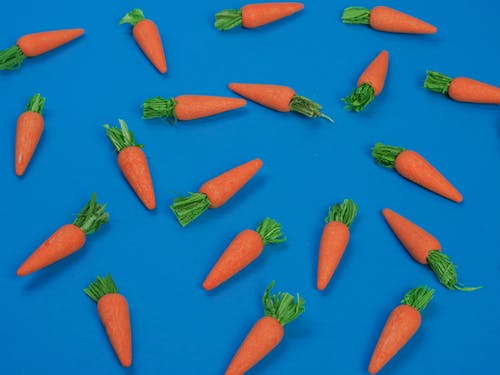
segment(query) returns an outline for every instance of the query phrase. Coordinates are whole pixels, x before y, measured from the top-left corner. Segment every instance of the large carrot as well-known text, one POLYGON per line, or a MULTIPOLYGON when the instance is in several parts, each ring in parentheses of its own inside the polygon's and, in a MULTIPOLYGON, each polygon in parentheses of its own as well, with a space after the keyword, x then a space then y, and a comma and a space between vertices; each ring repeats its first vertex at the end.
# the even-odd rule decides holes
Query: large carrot
POLYGON ((417 152, 394 146, 385 145, 381 143, 377 143, 372 150, 372 156, 378 164, 388 168, 394 168, 399 174, 413 182, 433 192, 458 203, 462 202, 463 198, 460 192, 437 170, 417 152))
POLYGON ((84 289, 85 294, 97 303, 97 308, 101 321, 104 326, 110 342, 122 366, 129 367, 132 363, 132 346, 131 329, 128 304, 124 296, 118 293, 117 287, 109 274, 104 278, 97 276, 96 281, 91 283, 88 287, 84 289))
POLYGON ((384 50, 378 54, 376 58, 371 62, 358 79, 357 86, 348 97, 342 99, 347 105, 345 108, 349 110, 359 112, 366 108, 366 106, 374 100, 374 98, 380 94, 384 86, 388 68, 389 58, 388 52, 384 50))
POLYGON ((145 55, 161 74, 166 73, 167 69, 166 60, 160 34, 156 25, 152 20, 146 19, 141 9, 134 9, 128 13, 121 19, 120 24, 129 24, 133 26, 133 35, 137 43, 145 55))
POLYGON ((197 193, 189 193, 189 196, 175 198, 170 208, 176 216, 180 224, 185 227, 209 208, 216 208, 222 206, 244 186, 257 172, 262 166, 262 160, 257 158, 240 165, 208 181, 201 186, 197 193))
POLYGON ((224 374, 227 375, 241 375, 245 373, 259 362, 280 343, 284 335, 284 326, 299 317, 304 311, 304 306, 305 302, 298 294, 296 299, 288 293, 279 292, 277 295, 270 295, 270 291, 274 285, 274 280, 266 290, 263 296, 264 314, 265 316, 256 322, 237 351, 224 374))
POLYGON ((108 137, 118 153, 117 162, 124 176, 141 201, 147 209, 152 210, 156 207, 155 195, 150 172, 145 154, 142 150, 143 145, 137 144, 135 142, 133 133, 128 128, 125 122, 119 118, 120 128, 114 127, 110 127, 108 124, 104 125, 108 137))
POLYGON ((109 215, 105 210, 106 205, 102 205, 96 202, 96 196, 94 193, 89 201, 82 209, 72 224, 67 224, 62 226, 55 232, 40 246, 29 256, 16 272, 18 276, 24 276, 50 265, 74 253, 83 247, 86 241, 86 236, 95 232, 105 223, 109 220, 109 215))
POLYGON ((336 204, 329 209, 329 213, 325 220, 326 224, 324 227, 320 243, 317 272, 317 289, 322 290, 326 288, 332 277, 344 253, 350 238, 350 233, 349 228, 355 218, 357 211, 357 205, 350 199, 345 199, 341 204, 336 204))
POLYGON ((462 77, 452 78, 440 73, 433 71, 427 71, 426 79, 424 83, 424 87, 432 91, 445 95, 447 95, 454 100, 462 102, 489 104, 496 104, 500 105, 500 88, 473 79, 462 77))
POLYGON ((421 316, 420 312, 425 309, 428 304, 433 298, 434 290, 424 286, 420 286, 409 291, 404 297, 399 306, 393 309, 386 322, 373 353, 369 364, 368 371, 371 374, 375 374, 383 368, 406 344, 418 330, 421 324, 421 316))
POLYGON ((12 70, 19 69, 24 60, 28 57, 34 57, 40 55, 57 48, 79 37, 84 33, 84 29, 69 29, 65 30, 61 30, 42 32, 25 35, 18 39, 16 45, 0 52, 0 70, 12 70))
POLYGON ((437 32, 437 28, 430 24, 419 19, 394 9, 384 6, 376 6, 370 10, 363 7, 350 7, 345 9, 342 16, 342 22, 349 24, 363 24, 370 25, 373 29, 381 31, 397 33, 420 34, 433 34, 437 32))
POLYGON ((288 112, 293 111, 310 118, 321 117, 333 123, 333 119, 321 112, 322 106, 305 97, 297 95, 292 88, 285 86, 266 84, 256 84, 230 83, 229 88, 234 92, 246 98, 264 106, 280 112, 288 112))
POLYGON ((476 287, 462 287, 458 280, 455 266, 447 255, 442 253, 439 241, 434 237, 423 229, 397 213, 389 209, 385 208, 383 211, 383 215, 388 224, 396 236, 414 259, 421 264, 428 264, 439 280, 445 287, 451 290, 470 291, 480 289, 476 287))
POLYGON ((184 121, 197 119, 214 115, 239 108, 246 105, 246 101, 238 98, 233 98, 213 96, 191 95, 182 95, 175 98, 166 99, 158 96, 146 100, 143 105, 143 119, 163 118, 167 119, 170 123, 174 123, 178 120, 184 121))
POLYGON ((241 9, 228 9, 218 12, 215 16, 216 19, 215 26, 218 30, 225 31, 241 25, 244 28, 256 28, 273 22, 291 15, 300 11, 305 7, 302 3, 294 2, 275 2, 273 3, 269 3, 251 4, 243 6, 241 9))
POLYGON ((40 94, 35 94, 29 101, 25 111, 18 117, 16 130, 15 151, 14 165, 16 175, 21 176, 23 175, 37 147, 44 127, 44 120, 42 116, 42 112, 45 100, 40 94))
POLYGON ((226 249, 206 278, 202 285, 205 290, 211 290, 215 288, 232 277, 260 256, 265 245, 281 243, 286 241, 281 231, 281 225, 273 219, 267 218, 258 225, 257 231, 248 229, 241 232, 236 236, 226 249))

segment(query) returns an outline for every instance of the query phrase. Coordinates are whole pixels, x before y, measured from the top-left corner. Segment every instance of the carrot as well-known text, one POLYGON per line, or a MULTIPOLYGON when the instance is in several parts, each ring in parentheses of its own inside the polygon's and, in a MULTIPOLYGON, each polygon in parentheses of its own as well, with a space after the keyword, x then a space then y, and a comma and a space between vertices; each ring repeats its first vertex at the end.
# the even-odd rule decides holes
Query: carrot
POLYGON ((350 199, 344 199, 343 204, 336 204, 332 207, 330 207, 328 216, 324 219, 327 224, 324 227, 320 243, 317 272, 317 290, 323 290, 326 288, 332 277, 343 255, 349 241, 350 233, 349 228, 353 221, 357 213, 357 205, 350 199))
POLYGON ((223 205, 243 187, 257 172, 262 166, 262 160, 257 158, 240 165, 208 181, 201 186, 197 193, 189 193, 189 196, 175 198, 170 208, 176 216, 180 224, 184 227, 193 221, 209 208, 217 208, 223 205))
POLYGON ((150 210, 155 209, 156 205, 155 195, 151 177, 146 157, 142 149, 143 145, 135 144, 134 135, 128 128, 124 120, 119 119, 120 129, 116 127, 111 128, 108 124, 104 125, 108 137, 118 153, 118 164, 125 178, 146 208, 150 210))
POLYGON ((104 326, 110 342, 122 366, 129 367, 132 363, 132 348, 131 329, 128 304, 124 296, 118 293, 117 287, 109 274, 104 278, 97 276, 96 281, 91 283, 88 287, 84 289, 85 294, 97 303, 97 308, 101 321, 104 326))
POLYGON ((387 73, 389 60, 388 52, 384 50, 372 61, 358 79, 357 86, 348 97, 342 99, 347 105, 345 108, 349 110, 359 112, 365 109, 367 105, 373 101, 375 97, 379 95, 383 89, 387 73))
POLYGON ((136 8, 129 12, 121 19, 120 24, 129 24, 133 26, 133 35, 138 45, 146 56, 159 72, 163 74, 167 72, 167 65, 160 34, 156 25, 152 20, 146 19, 141 9, 136 8))
POLYGON ((143 119, 163 118, 167 119, 170 123, 174 123, 178 120, 184 121, 197 119, 214 115, 236 109, 246 105, 246 101, 238 98, 233 98, 212 96, 192 95, 182 95, 175 98, 166 99, 158 96, 146 100, 143 105, 143 119))
POLYGON ((256 28, 273 22, 291 15, 300 11, 305 7, 302 3, 294 2, 275 2, 273 3, 269 3, 251 4, 243 6, 241 9, 227 9, 217 13, 215 16, 216 19, 215 26, 218 30, 225 31, 241 25, 244 28, 256 28))
POLYGON ((15 153, 14 163, 16 176, 21 176, 23 175, 37 147, 44 127, 44 120, 42 116, 42 112, 45 100, 40 94, 35 94, 29 101, 25 111, 18 117, 16 130, 15 153))
POLYGON ((400 147, 385 145, 381 143, 377 143, 372 150, 372 155, 378 164, 388 168, 394 168, 400 175, 421 186, 433 192, 458 203, 462 202, 463 198, 461 194, 447 179, 419 154, 414 151, 404 149, 400 147))
POLYGON ((326 119, 331 122, 335 122, 329 117, 321 112, 322 106, 305 97, 296 95, 295 91, 291 88, 285 86, 265 84, 254 84, 230 83, 229 88, 234 92, 246 98, 264 106, 280 112, 288 112, 293 111, 310 118, 321 117, 326 119))
POLYGON ((281 231, 281 225, 273 219, 267 218, 258 225, 257 230, 244 230, 237 235, 229 245, 210 272, 202 285, 205 290, 211 290, 215 288, 232 277, 260 256, 265 245, 282 243, 286 240, 281 231))
POLYGON ((442 94, 446 94, 454 100, 461 102, 488 104, 496 104, 500 105, 500 88, 473 79, 462 77, 452 78, 440 73, 433 71, 427 71, 426 79, 424 83, 424 87, 432 91, 442 94))
POLYGON ((393 309, 386 322, 382 332, 379 338, 369 364, 368 371, 371 374, 375 374, 383 368, 406 344, 418 330, 421 324, 421 316, 420 312, 426 308, 428 304, 432 299, 435 291, 425 286, 420 286, 409 291, 404 297, 399 306, 393 309))
POLYGON ((24 60, 28 57, 35 57, 57 48, 83 35, 84 31, 83 29, 69 29, 65 30, 61 30, 42 32, 25 35, 18 39, 16 45, 15 45, 0 52, 0 70, 12 70, 19 69, 24 60))
POLYGON ((372 10, 362 7, 350 7, 345 9, 342 16, 342 22, 349 24, 363 24, 370 25, 373 29, 381 31, 397 33, 418 34, 434 34, 438 31, 436 27, 428 23, 404 13, 385 6, 375 6, 372 10))
POLYGON ((462 287, 458 281, 455 266, 447 255, 442 253, 440 244, 437 239, 423 229, 402 216, 387 208, 383 210, 383 215, 386 221, 396 236, 414 259, 421 264, 428 264, 439 280, 445 287, 451 290, 470 291, 480 289, 476 287, 462 287))
POLYGON ((25 276, 50 265, 72 254, 82 248, 86 241, 86 236, 95 232, 105 223, 109 220, 109 215, 105 210, 106 204, 102 205, 96 202, 95 192, 89 201, 80 212, 72 224, 67 224, 62 226, 55 232, 40 246, 29 256, 16 272, 18 276, 25 276))
POLYGON ((305 302, 298 294, 296 299, 288 293, 279 292, 277 295, 270 295, 270 291, 274 285, 274 280, 266 290, 263 297, 264 313, 265 316, 257 321, 253 326, 231 361, 224 375, 240 375, 245 373, 259 362, 280 343, 284 335, 284 326, 299 317, 304 311, 304 306, 305 302))

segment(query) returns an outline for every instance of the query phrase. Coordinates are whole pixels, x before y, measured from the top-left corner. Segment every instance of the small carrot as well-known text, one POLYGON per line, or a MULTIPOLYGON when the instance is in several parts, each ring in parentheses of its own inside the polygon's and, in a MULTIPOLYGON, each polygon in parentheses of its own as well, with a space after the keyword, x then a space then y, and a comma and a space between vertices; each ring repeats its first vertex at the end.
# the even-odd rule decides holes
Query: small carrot
POLYGON ((137 144, 135 142, 133 133, 128 128, 125 122, 119 118, 120 128, 114 127, 110 127, 108 124, 104 125, 107 136, 115 148, 118 153, 117 162, 124 176, 141 201, 147 209, 152 210, 156 207, 156 203, 152 180, 145 154, 142 150, 143 145, 137 144))
POLYGON ((388 52, 384 50, 372 61, 358 79, 357 86, 348 97, 342 99, 347 105, 345 108, 349 110, 359 112, 365 109, 367 105, 373 101, 375 97, 379 95, 383 89, 387 73, 389 60, 388 52))
POLYGON ((104 278, 97 276, 96 281, 92 282, 88 287, 84 289, 85 294, 97 303, 97 308, 101 321, 104 326, 110 342, 122 366, 129 367, 132 363, 132 344, 130 320, 128 303, 124 296, 118 293, 117 287, 109 274, 104 278))
POLYGON ((69 29, 65 30, 61 30, 42 32, 25 35, 18 39, 16 45, 15 45, 0 52, 0 70, 12 70, 19 69, 24 60, 28 57, 35 57, 57 48, 83 35, 84 31, 83 29, 69 29))
POLYGON ((376 6, 370 10, 363 7, 350 7, 345 9, 342 16, 342 22, 349 24, 363 24, 370 25, 373 29, 386 32, 414 34, 434 34, 438 31, 436 27, 419 19, 394 9, 384 6, 376 6))
POLYGON ((180 224, 184 227, 193 221, 209 208, 217 208, 223 205, 243 187, 257 172, 262 166, 262 160, 258 158, 247 162, 227 171, 203 184, 198 191, 198 193, 189 193, 189 196, 175 198, 170 208, 176 216, 180 224))
POLYGON ((233 98, 212 96, 192 95, 182 95, 175 98, 166 99, 158 96, 146 100, 143 105, 143 119, 166 118, 170 123, 174 123, 178 120, 184 121, 197 119, 214 115, 236 109, 246 105, 246 101, 238 98, 233 98))
POLYGON ((224 374, 227 375, 241 375, 245 373, 258 363, 280 343, 284 335, 284 326, 296 319, 304 312, 305 301, 298 295, 296 299, 288 293, 279 292, 277 295, 270 295, 270 291, 274 285, 274 280, 266 290, 263 296, 264 316, 256 322, 237 351, 224 374))
POLYGON ((434 237, 423 229, 397 213, 389 209, 385 208, 382 213, 386 221, 398 239, 414 259, 421 264, 428 264, 439 280, 445 287, 451 290, 472 291, 479 289, 478 287, 462 287, 458 280, 455 266, 447 255, 442 253, 439 241, 434 237))
POLYGON ((409 291, 404 297, 399 306, 393 309, 387 320, 377 343, 369 364, 368 371, 371 374, 375 374, 381 370, 406 344, 418 330, 421 324, 421 316, 420 312, 424 310, 432 299, 435 291, 425 286, 420 286, 409 291))
POLYGON ((286 241, 281 231, 281 225, 273 219, 267 218, 258 225, 257 231, 248 229, 241 232, 236 236, 226 249, 208 275, 202 285, 205 290, 211 290, 215 288, 232 277, 260 256, 265 245, 270 244, 277 244, 286 241))
POLYGON ((326 119, 331 122, 335 122, 329 117, 321 112, 322 106, 305 97, 297 95, 293 89, 286 86, 263 84, 254 84, 230 83, 229 88, 234 92, 246 98, 264 106, 280 112, 296 112, 310 118, 321 117, 326 119))
POLYGON ((414 151, 404 149, 400 147, 385 145, 381 143, 377 143, 372 150, 372 156, 378 164, 388 168, 394 168, 400 175, 421 186, 433 192, 458 203, 462 202, 463 198, 460 192, 437 170, 419 154, 414 151))
POLYGON ((146 19, 141 9, 136 8, 129 12, 121 19, 120 24, 129 24, 133 26, 133 35, 137 43, 145 55, 161 74, 166 73, 167 69, 166 60, 160 34, 156 25, 152 20, 146 19))
POLYGON ((89 201, 82 209, 72 224, 67 224, 62 226, 55 232, 40 246, 29 256, 16 272, 18 276, 25 276, 50 265, 74 253, 83 247, 86 241, 86 236, 95 232, 105 223, 109 220, 109 215, 105 210, 106 204, 102 205, 96 202, 96 196, 94 193, 89 201))
POLYGON ((336 204, 332 207, 330 207, 328 216, 324 219, 327 224, 324 227, 320 243, 317 272, 317 290, 324 290, 328 285, 344 253, 350 238, 350 233, 349 228, 353 221, 357 213, 357 205, 350 199, 345 199, 341 204, 336 204))
POLYGON ((427 71, 426 79, 424 83, 424 87, 430 90, 444 95, 446 94, 455 101, 463 102, 487 104, 496 104, 500 105, 500 88, 473 79, 462 77, 452 78, 440 73, 433 71, 427 71))
POLYGON ((218 12, 215 16, 216 19, 215 26, 218 30, 225 31, 241 25, 244 28, 256 28, 273 22, 291 15, 300 11, 305 7, 302 3, 294 2, 273 2, 271 3, 267 3, 251 4, 243 6, 241 9, 228 9, 218 12))

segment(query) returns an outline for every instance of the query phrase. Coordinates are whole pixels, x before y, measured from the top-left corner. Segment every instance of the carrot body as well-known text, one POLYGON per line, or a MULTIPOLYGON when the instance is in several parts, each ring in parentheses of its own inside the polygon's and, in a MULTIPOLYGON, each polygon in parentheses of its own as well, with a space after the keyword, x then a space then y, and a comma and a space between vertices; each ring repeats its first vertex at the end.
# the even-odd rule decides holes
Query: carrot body
POLYGON ((343 223, 334 221, 325 225, 320 242, 318 265, 317 272, 317 289, 324 290, 330 281, 344 253, 348 243, 350 235, 348 227, 343 223))
POLYGON ((25 35, 18 39, 17 45, 27 57, 34 57, 40 55, 63 45, 83 35, 84 31, 83 29, 80 28, 76 29, 58 30, 54 31, 42 32, 25 35))
POLYGON ((194 95, 182 95, 175 98, 176 105, 175 106, 175 117, 180 121, 197 119, 210 116, 242 107, 246 105, 246 101, 239 98, 232 98, 212 96, 194 95))
POLYGON ((448 89, 448 95, 453 99, 457 101, 464 102, 487 104, 496 104, 500 105, 500 88, 469 78, 457 77, 452 80, 448 89))
POLYGON ((15 148, 15 173, 19 176, 23 175, 35 151, 40 139, 44 126, 44 119, 38 112, 26 111, 20 115, 17 121, 15 148))
POLYGON ((389 58, 388 52, 384 50, 374 59, 364 71, 358 79, 357 86, 360 86, 365 83, 370 85, 373 89, 376 96, 382 91, 384 86, 388 68, 389 58))
POLYGON ((284 2, 282 3, 278 2, 276 3, 270 3, 252 4, 246 5, 241 8, 242 16, 242 26, 245 28, 256 28, 283 18, 291 15, 302 10, 305 6, 301 3, 293 2, 284 2))
POLYGON ((136 24, 133 29, 133 36, 143 52, 160 73, 166 73, 167 69, 166 60, 160 34, 156 25, 153 21, 146 19, 136 24))
POLYGON ((262 105, 280 112, 290 112, 290 103, 295 95, 295 91, 289 87, 277 85, 263 84, 252 84, 230 83, 229 88, 234 92, 246 98, 262 105))
POLYGON ((433 34, 437 32, 437 28, 430 24, 419 19, 394 9, 384 6, 376 6, 371 10, 370 17, 370 26, 376 30, 397 33, 422 34, 433 34))

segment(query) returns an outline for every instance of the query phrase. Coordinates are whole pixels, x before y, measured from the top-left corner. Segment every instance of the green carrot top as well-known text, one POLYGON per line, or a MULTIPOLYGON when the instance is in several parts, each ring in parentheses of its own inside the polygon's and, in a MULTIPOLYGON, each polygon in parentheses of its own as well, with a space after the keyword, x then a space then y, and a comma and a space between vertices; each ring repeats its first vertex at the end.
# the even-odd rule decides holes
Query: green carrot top
POLYGON ((281 230, 281 224, 271 218, 267 218, 260 222, 256 231, 259 234, 263 241, 264 245, 271 244, 277 244, 286 241, 286 237, 283 237, 283 234, 281 230))
POLYGON ((14 70, 19 69, 22 63, 26 58, 26 56, 20 48, 16 44, 0 52, 0 70, 14 70))
POLYGON ((96 281, 90 283, 88 287, 83 290, 86 295, 91 298, 94 302, 98 302, 100 298, 107 294, 114 294, 118 293, 117 288, 111 276, 109 274, 103 278, 97 275, 96 281))
POLYGON ((340 204, 336 204, 330 207, 328 215, 325 219, 325 223, 334 222, 339 222, 344 223, 349 228, 356 216, 358 208, 355 202, 351 199, 346 199, 340 204))
POLYGON ((369 24, 370 16, 370 10, 366 8, 362 7, 348 7, 343 11, 342 19, 343 23, 352 24, 369 24))
POLYGON ((407 292, 400 304, 405 304, 410 306, 420 312, 425 309, 428 304, 433 298, 434 290, 425 286, 421 286, 413 289, 407 292))
POLYGON ((433 271, 438 278, 441 283, 447 288, 451 290, 467 291, 472 291, 482 288, 480 287, 466 287, 462 286, 458 281, 458 275, 457 277, 456 266, 452 262, 448 255, 436 250, 431 250, 427 258, 427 262, 429 266, 433 271))
POLYGON ((297 294, 297 299, 288 293, 279 292, 278 294, 270 295, 270 292, 276 283, 273 280, 266 290, 263 296, 264 314, 265 316, 269 316, 275 318, 283 326, 298 318, 304 311, 305 300, 297 294))
POLYGON ((104 223, 108 222, 109 218, 109 214, 105 212, 106 204, 100 204, 96 202, 96 195, 97 194, 93 193, 91 198, 82 209, 77 216, 72 225, 79 227, 86 235, 91 234, 97 231, 104 223))
POLYGON ((137 8, 129 12, 121 19, 119 24, 126 24, 126 23, 130 24, 134 26, 141 21, 145 20, 145 17, 141 9, 137 8))
POLYGON ((372 149, 372 155, 377 163, 388 168, 394 168, 396 159, 400 153, 407 150, 401 147, 393 146, 386 145, 379 142, 375 144, 375 145, 372 149))
POLYGON ((211 204, 206 194, 198 193, 189 193, 189 195, 185 197, 178 197, 174 199, 173 204, 169 207, 173 212, 177 218, 182 227, 186 226, 198 217, 209 208, 211 204))
POLYGON ((322 106, 319 104, 303 96, 294 95, 290 103, 290 110, 301 114, 305 116, 310 118, 321 117, 333 123, 334 121, 332 118, 321 112, 322 106))
POLYGON ((214 25, 218 30, 225 31, 241 25, 242 21, 242 11, 239 9, 227 9, 217 13, 215 16, 216 21, 214 25))
POLYGON ((177 118, 175 112, 176 103, 174 98, 166 99, 159 96, 145 100, 143 106, 143 119, 164 118, 168 120, 172 124, 176 122, 177 118))
POLYGON ((359 112, 365 109, 375 98, 375 92, 373 87, 368 83, 363 83, 352 91, 350 95, 341 99, 347 104, 344 108, 348 110, 353 111, 359 112))
POLYGON ((443 94, 447 94, 448 92, 449 86, 452 82, 452 78, 438 72, 432 71, 426 71, 427 75, 424 84, 424 88, 428 89, 435 92, 443 94))
POLYGON ((45 100, 44 96, 43 98, 39 93, 37 93, 30 99, 26 107, 26 111, 29 112, 35 112, 41 115, 44 106, 45 100))
POLYGON ((144 146, 141 144, 136 144, 134 138, 134 134, 128 129, 127 125, 124 120, 120 119, 119 118, 120 128, 116 127, 111 127, 107 124, 103 125, 106 130, 107 137, 108 137, 117 151, 119 152, 127 147, 134 146, 141 148, 144 146))

